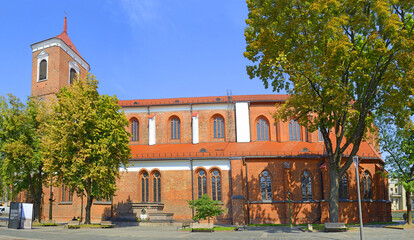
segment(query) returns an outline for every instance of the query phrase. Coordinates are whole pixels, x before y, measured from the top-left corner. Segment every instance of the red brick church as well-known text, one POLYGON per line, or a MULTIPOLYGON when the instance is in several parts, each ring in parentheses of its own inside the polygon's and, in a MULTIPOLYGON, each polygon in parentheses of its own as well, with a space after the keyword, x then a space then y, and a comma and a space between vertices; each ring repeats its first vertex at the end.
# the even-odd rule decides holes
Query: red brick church
MULTIPOLYGON (((264 223, 289 223, 289 198, 291 199, 292 219, 294 224, 328 221, 329 174, 322 136, 317 132, 310 132, 294 120, 287 122, 275 122, 271 114, 275 109, 275 104, 282 104, 289 95, 257 95, 198 97, 163 99, 120 100, 119 103, 130 123, 132 157, 127 171, 122 170, 116 195, 111 199, 102 199, 93 203, 91 218, 96 222, 109 217, 122 220, 133 220, 140 217, 143 208, 151 221, 162 220, 181 221, 191 219, 194 213, 188 206, 187 200, 196 199, 206 193, 228 210, 216 219, 217 222, 233 224, 264 223)), ((67 33, 66 17, 63 32, 55 37, 32 44, 33 59, 31 92, 33 96, 46 97, 57 92, 64 86, 69 86, 75 75, 85 76, 90 67, 71 41, 67 33)), ((382 177, 384 163, 378 151, 374 135, 362 142, 358 155, 363 158, 359 168, 364 222, 384 222, 392 220, 386 179, 382 177)), ((86 203, 80 198, 71 195, 68 188, 63 186, 50 188, 45 186, 42 209, 43 218, 49 216, 49 199, 53 191, 53 218, 58 221, 68 221, 74 216, 81 216, 86 203)), ((340 181, 340 222, 359 222, 355 171, 352 166, 340 181)))

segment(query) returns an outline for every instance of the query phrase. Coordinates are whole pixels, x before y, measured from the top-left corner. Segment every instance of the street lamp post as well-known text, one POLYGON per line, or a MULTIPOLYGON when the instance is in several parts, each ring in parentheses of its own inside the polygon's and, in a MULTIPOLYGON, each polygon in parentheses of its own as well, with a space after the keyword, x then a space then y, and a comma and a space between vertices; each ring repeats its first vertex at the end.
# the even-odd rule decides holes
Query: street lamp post
POLYGON ((361 205, 360 188, 359 174, 358 167, 360 159, 359 156, 354 156, 353 158, 353 162, 355 166, 356 175, 357 181, 357 189, 359 213, 360 225, 360 239, 362 240, 364 239, 363 234, 363 228, 362 211, 361 205))
POLYGON ((289 215, 290 226, 291 230, 293 227, 292 223, 291 210, 291 194, 289 189, 287 193, 288 195, 288 201, 289 205, 288 203, 289 211, 289 215))

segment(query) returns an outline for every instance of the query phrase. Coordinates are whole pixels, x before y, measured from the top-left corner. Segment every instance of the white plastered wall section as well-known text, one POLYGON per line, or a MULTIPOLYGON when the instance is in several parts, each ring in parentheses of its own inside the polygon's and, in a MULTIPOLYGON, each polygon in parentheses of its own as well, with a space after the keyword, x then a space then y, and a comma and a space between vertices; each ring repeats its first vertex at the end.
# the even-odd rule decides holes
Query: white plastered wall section
POLYGON ((237 142, 250 142, 251 138, 250 137, 250 123, 249 110, 249 106, 248 102, 238 102, 235 104, 236 112, 236 130, 237 142))
MULTIPOLYGON (((152 171, 153 169, 157 169, 161 171, 191 170, 191 164, 189 160, 140 160, 136 161, 130 161, 133 165, 131 164, 127 169, 127 171, 138 172, 144 169, 148 171, 152 171)), ((200 167, 204 168, 207 170, 214 168, 217 168, 221 170, 230 170, 230 161, 227 159, 212 159, 210 160, 206 159, 201 160, 193 160, 193 171, 200 167)), ((126 171, 122 166, 119 171, 126 171)))
POLYGON ((192 143, 195 144, 199 143, 199 126, 198 115, 192 117, 192 143))
POLYGON ((154 115, 152 118, 149 118, 149 145, 155 145, 156 143, 156 122, 155 124, 156 119, 154 115))

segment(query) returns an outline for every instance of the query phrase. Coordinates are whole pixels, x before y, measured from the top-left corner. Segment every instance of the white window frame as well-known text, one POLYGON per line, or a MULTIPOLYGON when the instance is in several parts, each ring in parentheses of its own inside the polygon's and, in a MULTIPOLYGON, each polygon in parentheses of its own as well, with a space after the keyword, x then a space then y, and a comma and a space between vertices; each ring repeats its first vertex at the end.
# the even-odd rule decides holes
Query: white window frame
POLYGON ((41 51, 37 56, 37 82, 41 82, 49 80, 48 79, 48 67, 49 63, 48 58, 49 54, 44 51, 41 51), (41 80, 39 79, 40 69, 40 64, 42 60, 46 60, 46 78, 41 80))
POLYGON ((78 74, 77 78, 79 79, 79 77, 80 69, 77 63, 75 62, 77 61, 70 61, 69 63, 68 78, 68 83, 70 86, 70 70, 73 68, 76 72, 77 76, 78 74))

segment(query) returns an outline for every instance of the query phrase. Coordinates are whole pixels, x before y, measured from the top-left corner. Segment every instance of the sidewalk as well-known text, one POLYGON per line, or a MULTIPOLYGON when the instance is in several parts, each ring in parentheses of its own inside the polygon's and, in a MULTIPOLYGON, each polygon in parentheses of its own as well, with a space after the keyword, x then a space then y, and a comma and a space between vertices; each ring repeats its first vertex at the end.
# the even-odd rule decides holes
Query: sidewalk
MULTIPOLYGON (((354 228, 347 232, 339 233, 311 232, 303 232, 297 228, 291 229, 288 227, 249 227, 245 230, 232 232, 194 233, 186 231, 177 231, 177 226, 151 227, 144 227, 140 226, 105 229, 66 229, 61 226, 57 227, 36 227, 32 229, 8 229, 5 222, 0 222, 0 240, 17 240, 26 239, 31 240, 38 239, 53 240, 57 239, 61 240, 90 239, 109 239, 113 240, 118 239, 139 239, 143 238, 150 239, 247 239, 360 239, 359 228, 354 228)), ((371 225, 364 227, 365 239, 370 240, 393 239, 410 240, 414 239, 414 229, 406 230, 402 230, 382 228, 383 225, 371 225)))

